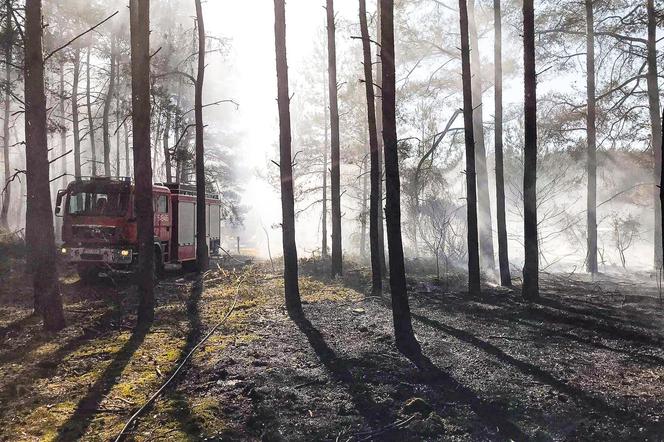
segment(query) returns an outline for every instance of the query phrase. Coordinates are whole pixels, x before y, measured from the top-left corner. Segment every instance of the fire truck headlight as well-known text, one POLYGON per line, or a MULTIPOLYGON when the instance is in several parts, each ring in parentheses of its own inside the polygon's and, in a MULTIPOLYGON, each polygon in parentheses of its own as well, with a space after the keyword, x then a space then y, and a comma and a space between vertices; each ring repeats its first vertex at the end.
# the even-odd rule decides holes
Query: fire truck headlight
POLYGON ((121 250, 120 254, 122 255, 120 256, 126 257, 130 255, 130 250, 121 250))
POLYGON ((66 247, 62 247, 61 250, 61 254, 66 255, 68 253, 68 249, 66 247))

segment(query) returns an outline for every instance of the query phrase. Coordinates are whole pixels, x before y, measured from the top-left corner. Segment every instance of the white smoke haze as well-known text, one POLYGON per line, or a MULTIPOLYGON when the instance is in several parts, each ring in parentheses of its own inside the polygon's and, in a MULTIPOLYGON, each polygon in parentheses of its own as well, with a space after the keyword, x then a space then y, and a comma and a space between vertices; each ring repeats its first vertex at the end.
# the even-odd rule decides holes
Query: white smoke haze
MULTIPOLYGON (((273 256, 281 255, 281 209, 277 183, 278 136, 274 42, 273 0, 207 0, 203 5, 208 44, 204 92, 207 163, 215 172, 219 192, 230 200, 243 222, 226 222, 222 247, 234 251, 238 235, 243 247, 265 258, 269 242, 273 256)), ((409 258, 430 258, 431 228, 422 213, 414 215, 407 187, 419 159, 461 104, 457 6, 442 7, 439 2, 420 0, 396 4, 398 134, 402 157, 402 214, 406 253, 409 258)), ((554 63, 549 55, 565 46, 559 42, 542 39, 543 47, 538 47, 538 70, 540 174, 538 178, 542 268, 546 270, 583 270, 585 258, 585 138, 583 112, 560 110, 563 97, 581 105, 585 99, 585 61, 582 56, 554 63)), ((642 107, 632 113, 620 129, 609 123, 611 117, 600 112, 598 124, 598 215, 600 270, 623 267, 646 269, 652 267, 654 222, 653 207, 652 149, 647 119, 647 99, 641 95, 642 107)), ((321 175, 324 168, 326 115, 327 61, 324 1, 290 0, 287 5, 287 34, 295 171, 297 244, 301 258, 321 253, 321 175)), ((363 239, 368 254, 368 227, 363 228, 364 194, 368 146, 360 40, 350 38, 359 35, 356 0, 337 0, 337 54, 341 127, 343 240, 346 257, 360 257, 363 239)), ((504 138, 510 258, 515 271, 522 266, 522 208, 523 92, 519 5, 510 3, 504 6, 504 138)), ((94 92, 95 125, 101 125, 101 109, 108 80, 109 35, 117 35, 126 40, 128 33, 127 1, 44 1, 47 52, 118 10, 119 14, 71 46, 80 48, 83 62, 90 43, 93 47, 91 58, 91 88, 94 92)), ((432 157, 432 171, 421 197, 432 208, 446 206, 461 224, 465 215, 462 119, 459 115, 432 157)), ((164 58, 172 45, 193 45, 194 5, 191 1, 161 0, 152 2, 151 51, 156 51, 154 73, 181 68, 180 60, 164 58)), ((497 253, 493 125, 493 19, 491 5, 483 0, 476 5, 480 60, 482 68, 484 129, 493 226, 494 249, 497 253)), ((11 228, 17 230, 24 224, 24 180, 12 182, 11 228)), ((49 117, 57 119, 58 63, 50 60, 47 73, 49 117)), ((193 85, 183 80, 179 96, 183 108, 193 107, 193 85)), ((23 121, 20 112, 13 117, 12 144, 23 140, 23 121)), ((12 170, 24 168, 22 144, 11 147, 12 170)), ((89 136, 84 135, 81 145, 85 176, 91 164, 89 136)), ((598 91, 612 80, 613 76, 603 64, 598 75, 598 91)), ((157 150, 156 182, 165 180, 163 153, 157 150)), ((369 1, 370 33, 376 39, 375 2, 369 1)), ((125 175, 124 132, 120 128, 120 175, 125 175)), ((85 101, 80 99, 81 131, 87 132, 85 101)), ((68 94, 72 83, 72 65, 65 63, 65 81, 68 94)), ((463 267, 465 258, 462 245, 457 254, 448 258, 463 267)), ((55 153, 61 149, 55 129, 48 140, 55 153)), ((123 46, 119 56, 125 73, 130 52, 123 46)), ((101 127, 96 127, 97 159, 102 152, 101 127)), ((67 151, 73 146, 70 120, 67 125, 67 151)), ((85 68, 82 64, 79 93, 85 90, 85 68)), ((128 77, 123 77, 120 91, 128 96, 128 77)), ((176 95, 175 80, 170 78, 168 94, 176 95)), ((66 169, 72 173, 73 155, 66 156, 66 169)), ((60 175, 62 164, 53 164, 53 177, 60 175)), ((115 168, 115 137, 113 133, 111 159, 115 168)), ((597 52, 608 53, 607 45, 600 41, 597 52)), ((53 184, 53 193, 65 183, 61 180, 53 184)), ((15 82, 14 89, 21 95, 22 82, 15 82)), ((155 78, 155 87, 163 86, 164 78, 155 78)), ((112 117, 113 132, 120 123, 112 117)), ((188 52, 178 46, 176 55, 188 52)), ((549 26, 543 18, 537 26, 549 26)), ((178 141, 171 133, 170 145, 178 141)), ((575 41, 567 49, 583 44, 575 41)), ((67 100, 66 115, 72 111, 67 100)))

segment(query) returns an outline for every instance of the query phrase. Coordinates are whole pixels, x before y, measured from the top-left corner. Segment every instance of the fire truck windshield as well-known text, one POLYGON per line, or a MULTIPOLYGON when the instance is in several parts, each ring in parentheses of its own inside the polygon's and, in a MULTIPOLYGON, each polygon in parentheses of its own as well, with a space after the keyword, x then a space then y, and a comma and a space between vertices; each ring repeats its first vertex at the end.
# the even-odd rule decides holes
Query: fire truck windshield
POLYGON ((127 212, 129 197, 129 192, 107 191, 109 192, 99 191, 88 192, 86 191, 74 191, 69 194, 67 211, 70 215, 79 216, 110 216, 115 217, 124 216, 127 212))

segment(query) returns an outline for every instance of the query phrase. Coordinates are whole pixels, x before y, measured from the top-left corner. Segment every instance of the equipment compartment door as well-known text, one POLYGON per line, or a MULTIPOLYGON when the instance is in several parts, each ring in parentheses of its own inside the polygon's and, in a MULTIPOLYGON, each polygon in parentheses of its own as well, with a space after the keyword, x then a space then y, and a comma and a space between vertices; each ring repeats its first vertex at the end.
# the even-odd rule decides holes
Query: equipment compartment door
POLYGON ((179 201, 178 220, 178 256, 179 260, 195 259, 195 232, 196 218, 195 209, 196 205, 192 202, 187 202, 179 201))

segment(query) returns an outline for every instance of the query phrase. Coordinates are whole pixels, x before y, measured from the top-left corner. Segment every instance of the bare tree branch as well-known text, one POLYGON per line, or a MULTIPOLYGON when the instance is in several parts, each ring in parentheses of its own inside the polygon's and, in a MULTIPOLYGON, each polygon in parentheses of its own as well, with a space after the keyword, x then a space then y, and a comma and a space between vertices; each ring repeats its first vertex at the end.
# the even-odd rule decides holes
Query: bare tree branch
POLYGON ((115 12, 103 20, 92 27, 81 33, 76 36, 63 45, 50 52, 43 60, 44 63, 59 51, 65 48, 78 39, 88 33, 94 30, 106 22, 119 13, 119 11, 115 11, 115 12))

